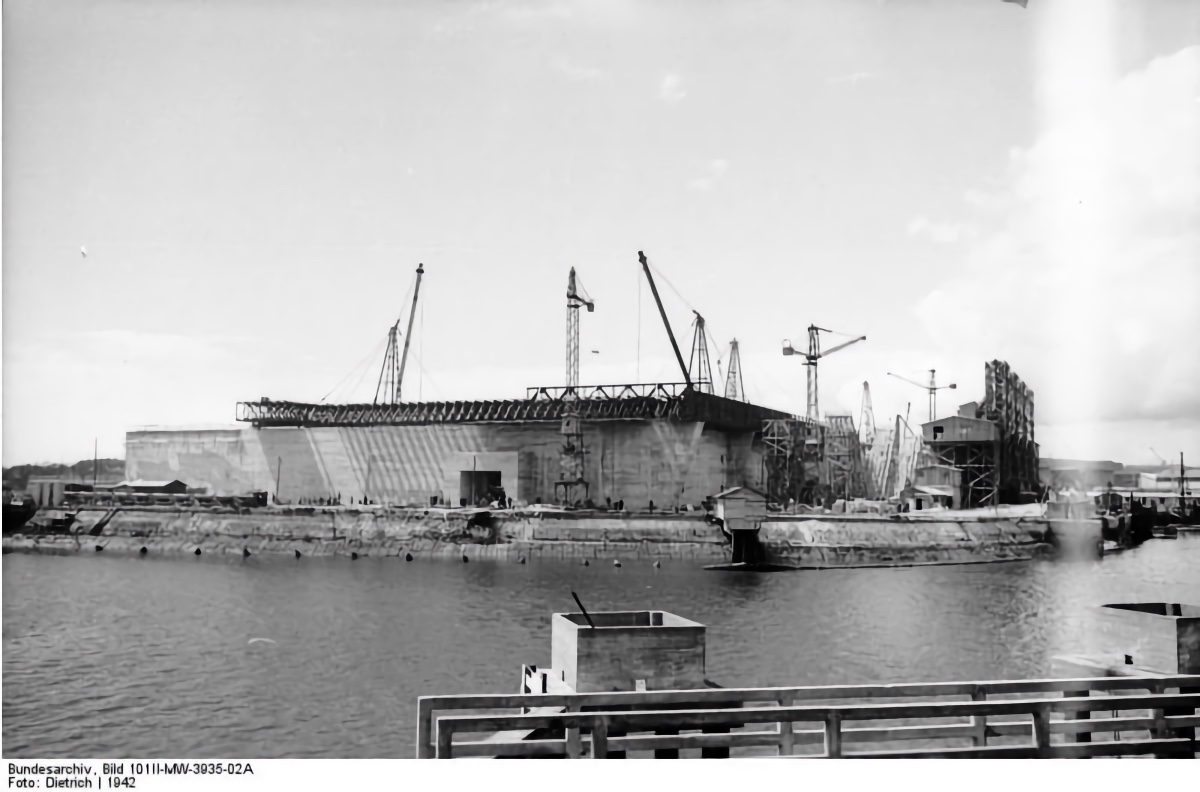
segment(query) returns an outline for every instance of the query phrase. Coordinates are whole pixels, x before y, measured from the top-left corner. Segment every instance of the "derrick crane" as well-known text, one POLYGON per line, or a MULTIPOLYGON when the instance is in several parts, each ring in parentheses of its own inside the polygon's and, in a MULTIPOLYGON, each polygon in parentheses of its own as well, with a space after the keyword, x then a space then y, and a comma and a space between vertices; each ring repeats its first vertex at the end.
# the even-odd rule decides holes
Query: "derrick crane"
POLYGON ((740 358, 738 342, 736 338, 731 341, 729 364, 726 379, 724 397, 739 401, 745 401, 745 397, 740 366, 740 358))
POLYGON ((693 384, 689 370, 683 359, 662 303, 646 257, 643 251, 638 251, 639 259, 666 330, 679 366, 685 379, 686 389, 692 389, 693 384))
POLYGON ((388 342, 374 400, 375 405, 380 403, 381 393, 385 403, 399 404, 402 400, 402 386, 418 299, 421 280, 424 273, 423 264, 419 264, 416 272, 413 295, 402 352, 398 345, 400 318, 389 328, 388 342))
POLYGON ((594 303, 577 278, 575 270, 572 266, 569 274, 567 296, 566 341, 566 384, 570 389, 579 386, 579 308, 584 305, 590 313, 594 311, 594 303), (579 290, 583 290, 583 296, 579 295, 579 290))
POLYGON ((815 421, 819 419, 817 364, 820 358, 824 357, 860 341, 866 340, 866 335, 855 338, 824 351, 820 349, 819 332, 834 332, 811 324, 808 328, 808 353, 798 353, 787 338, 783 342, 783 354, 787 356, 802 354, 805 359, 805 365, 808 369, 807 378, 807 417, 811 420, 815 421))
POLYGON ((695 365, 695 375, 693 381, 699 391, 712 394, 714 390, 710 358, 706 338, 705 321, 702 315, 693 309, 695 316, 693 323, 694 333, 691 353, 688 366, 688 375, 693 374, 693 365, 695 365))
POLYGON ((936 385, 936 369, 929 369, 930 377, 928 384, 923 384, 894 373, 888 372, 888 375, 917 386, 927 391, 929 398, 929 421, 934 421, 936 413, 936 394, 938 390, 947 389, 956 389, 957 385, 953 383, 941 386, 936 385))

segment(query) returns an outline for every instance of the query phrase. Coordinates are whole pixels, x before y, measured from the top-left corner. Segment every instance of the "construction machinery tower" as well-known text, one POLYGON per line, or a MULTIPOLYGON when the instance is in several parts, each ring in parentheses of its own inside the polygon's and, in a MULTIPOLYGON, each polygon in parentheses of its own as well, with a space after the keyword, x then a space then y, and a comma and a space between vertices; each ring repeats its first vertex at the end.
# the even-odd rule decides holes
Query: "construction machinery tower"
POLYGON ((731 340, 729 365, 726 377, 724 397, 739 401, 746 401, 741 371, 739 347, 737 339, 731 340))
POLYGON ((830 330, 811 325, 808 328, 808 353, 802 353, 797 353, 789 340, 785 339, 783 343, 783 355, 788 356, 800 354, 804 356, 807 369, 807 385, 806 416, 811 420, 819 420, 817 362, 822 358, 860 341, 866 340, 866 335, 855 338, 824 351, 820 349, 819 332, 831 333, 830 330))
POLYGON ((412 332, 413 322, 416 312, 421 281, 424 271, 420 263, 416 271, 412 301, 402 351, 399 346, 399 330, 400 318, 389 328, 387 345, 374 399, 374 404, 385 404, 400 404, 402 400, 402 386, 412 332))
POLYGON ((865 448, 873 447, 876 431, 871 395, 868 382, 864 381, 859 424, 860 441, 865 448))
POLYGON ((956 389, 956 383, 939 386, 936 383, 936 369, 929 369, 930 376, 928 384, 923 384, 894 373, 888 371, 888 375, 917 386, 927 391, 929 400, 929 409, 928 420, 933 421, 936 416, 936 394, 938 390, 947 389, 956 389))
POLYGON ((582 284, 578 281, 575 269, 572 267, 569 274, 567 296, 566 337, 566 385, 570 388, 580 385, 579 378, 580 355, 579 350, 579 308, 584 305, 590 313, 594 311, 594 303, 583 289, 582 297, 579 292, 582 288, 582 284))
POLYGON ((564 409, 561 426, 563 444, 560 454, 561 475, 555 486, 556 495, 561 502, 570 505, 578 501, 587 499, 590 486, 584 477, 585 463, 585 451, 581 417, 577 405, 578 395, 576 391, 580 384, 580 352, 579 307, 586 307, 589 313, 594 311, 594 303, 583 287, 573 266, 569 273, 567 295, 566 340, 566 390, 563 397, 564 409), (583 499, 578 497, 582 491, 583 499))
POLYGON ((706 339, 705 321, 702 315, 693 309, 695 316, 693 323, 694 332, 691 353, 689 358, 688 369, 689 378, 698 391, 711 394, 715 392, 711 370, 711 362, 706 339))

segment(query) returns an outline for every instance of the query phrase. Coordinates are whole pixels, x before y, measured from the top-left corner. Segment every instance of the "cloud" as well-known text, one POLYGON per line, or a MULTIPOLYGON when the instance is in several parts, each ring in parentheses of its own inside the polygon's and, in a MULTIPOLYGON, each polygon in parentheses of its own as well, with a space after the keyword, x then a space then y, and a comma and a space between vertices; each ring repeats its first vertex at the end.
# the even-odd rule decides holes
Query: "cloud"
POLYGON ((877 78, 876 74, 868 72, 856 72, 854 73, 828 79, 829 84, 848 84, 855 86, 861 81, 877 78))
POLYGON ((567 80, 574 82, 593 82, 603 79, 605 75, 600 69, 588 67, 573 63, 564 57, 559 57, 552 61, 552 68, 567 80))
MULTIPOLYGON (((1120 422, 1175 421, 1181 428, 1200 414, 1200 359, 1193 342, 1200 337, 1200 313, 1195 309, 1200 287, 1200 109, 1194 99, 1200 86, 1200 47, 1191 46, 1123 77, 1093 77, 1083 86, 1063 80, 1063 73, 1104 75, 1104 63, 1049 63, 1042 77, 1059 85, 1042 85, 1044 127, 1031 147, 1013 153, 1006 188, 994 195, 970 192, 967 203, 981 223, 1001 217, 992 231, 970 240, 963 276, 939 285, 917 308, 932 336, 964 357, 1006 358, 1037 394, 1039 425, 1091 427, 1120 422)), ((909 230, 927 234, 934 225, 918 217, 909 230)), ((1075 447, 1101 447, 1075 434, 1075 447)), ((1058 56, 1066 62, 1079 55, 1069 50, 1058 56)))
POLYGON ((938 244, 951 244, 970 234, 970 228, 964 225, 958 224, 934 222, 923 216, 919 216, 912 219, 909 223, 906 230, 910 236, 926 238, 938 244))
POLYGON ((687 91, 684 89, 682 77, 678 74, 668 73, 661 78, 659 88, 659 95, 662 100, 671 103, 677 103, 687 96, 687 91))
POLYGON ((702 191, 710 191, 714 189, 728 170, 729 164, 727 160, 721 159, 714 159, 708 164, 706 176, 691 180, 687 185, 691 189, 702 191))

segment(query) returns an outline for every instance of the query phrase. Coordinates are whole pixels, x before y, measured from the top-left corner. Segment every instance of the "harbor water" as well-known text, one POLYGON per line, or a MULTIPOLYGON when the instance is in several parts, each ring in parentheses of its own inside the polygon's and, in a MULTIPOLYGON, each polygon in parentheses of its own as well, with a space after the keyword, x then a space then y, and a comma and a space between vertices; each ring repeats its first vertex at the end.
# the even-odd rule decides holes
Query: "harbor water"
POLYGON ((1039 561, 980 565, 774 573, 706 573, 697 563, 593 562, 535 560, 531 562, 321 558, 4 555, 3 562, 3 751, 7 757, 282 758, 408 758, 414 753, 416 698, 431 693, 516 692, 521 663, 549 665, 551 612, 573 610, 572 589, 590 610, 662 609, 707 625, 707 676, 721 685, 752 686, 1048 677, 1053 655, 1081 651, 1089 609, 1109 601, 1169 601, 1200 604, 1200 535, 1185 535, 1174 541, 1156 541, 1099 561, 1039 561))

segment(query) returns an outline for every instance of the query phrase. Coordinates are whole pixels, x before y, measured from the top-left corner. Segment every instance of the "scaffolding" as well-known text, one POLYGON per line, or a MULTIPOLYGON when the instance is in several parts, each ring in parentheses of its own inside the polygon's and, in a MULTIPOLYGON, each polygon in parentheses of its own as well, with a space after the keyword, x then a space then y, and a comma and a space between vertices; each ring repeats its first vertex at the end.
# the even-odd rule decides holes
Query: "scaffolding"
POLYGON ((1000 491, 997 464, 1000 452, 1000 441, 977 441, 967 442, 953 441, 951 442, 929 443, 927 447, 932 453, 938 464, 953 466, 961 471, 961 485, 960 500, 961 508, 969 509, 997 505, 1000 501, 1000 491))
POLYGON ((764 477, 769 501, 780 505, 801 504, 812 505, 821 501, 826 493, 828 477, 824 456, 825 426, 805 419, 767 419, 763 424, 764 457, 764 477))
POLYGON ((860 440, 852 418, 848 415, 833 415, 827 417, 828 428, 825 433, 824 455, 827 462, 828 476, 828 484, 834 496, 848 499, 868 497, 865 457, 860 440))

